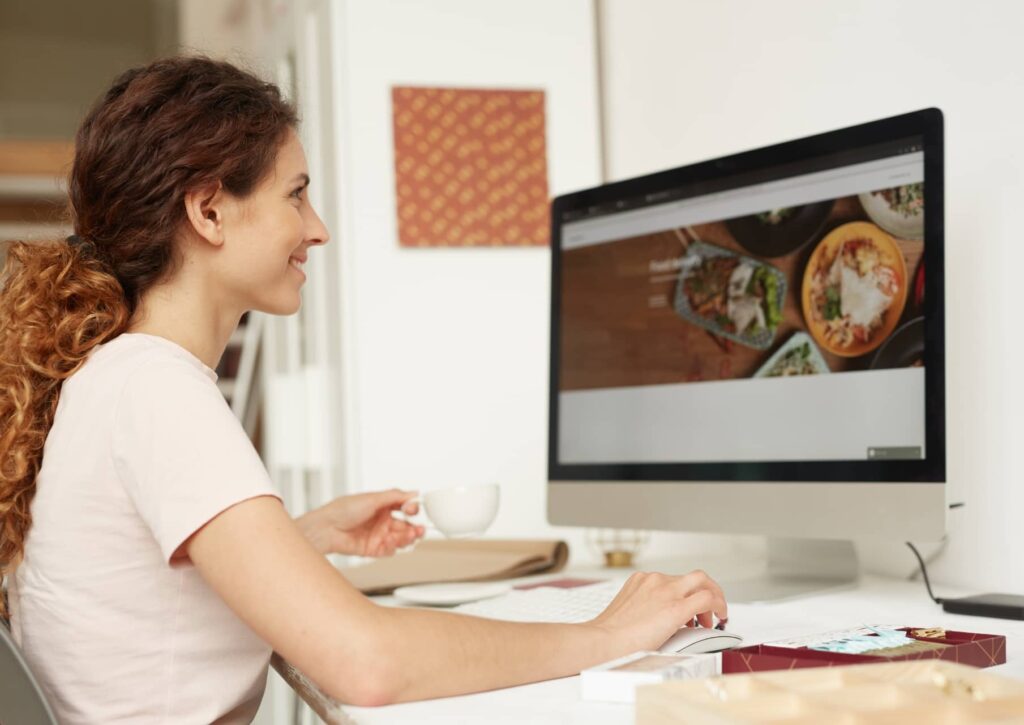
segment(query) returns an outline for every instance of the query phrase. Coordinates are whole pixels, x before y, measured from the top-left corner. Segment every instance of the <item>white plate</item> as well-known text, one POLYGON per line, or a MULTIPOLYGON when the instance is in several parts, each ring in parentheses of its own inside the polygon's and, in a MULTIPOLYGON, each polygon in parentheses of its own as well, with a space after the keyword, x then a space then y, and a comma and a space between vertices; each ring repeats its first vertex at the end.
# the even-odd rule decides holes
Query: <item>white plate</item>
POLYGON ((864 209, 870 219, 883 229, 899 239, 924 239, 924 212, 914 216, 905 216, 892 209, 884 198, 871 192, 860 193, 859 198, 864 209))
POLYGON ((407 603, 425 605, 455 605, 477 601, 498 596, 511 590, 511 585, 504 582, 457 582, 415 585, 397 588, 393 593, 395 597, 407 603))

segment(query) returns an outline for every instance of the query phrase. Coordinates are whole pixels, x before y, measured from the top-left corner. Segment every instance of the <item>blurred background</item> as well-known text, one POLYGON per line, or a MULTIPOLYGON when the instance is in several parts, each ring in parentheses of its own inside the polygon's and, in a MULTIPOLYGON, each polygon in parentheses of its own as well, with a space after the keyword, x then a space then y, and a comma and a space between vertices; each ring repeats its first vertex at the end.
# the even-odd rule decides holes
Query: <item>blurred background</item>
MULTIPOLYGON (((167 54, 196 51, 237 62, 275 82, 298 104, 313 183, 310 197, 332 232, 332 242, 311 254, 303 311, 289 319, 247 315, 218 369, 223 392, 259 449, 294 515, 341 493, 396 486, 422 490, 461 483, 498 482, 504 499, 492 536, 559 537, 570 541, 575 561, 596 559, 585 532, 550 527, 545 519, 550 251, 544 244, 410 247, 399 242, 391 91, 398 86, 543 91, 547 191, 552 195, 934 105, 946 112, 946 246, 949 500, 968 503, 950 516, 948 544, 935 563, 934 578, 966 587, 1000 589, 1024 580, 1021 467, 1021 339, 1015 313, 1023 259, 1017 216, 1024 185, 1020 118, 1024 117, 1024 58, 1017 47, 1024 6, 1011 0, 967 4, 958 0, 702 1, 696 0, 430 0, 0 0, 0 254, 10 239, 55 240, 70 234, 63 190, 78 122, 119 72, 167 54)), ((657 533, 648 542, 640 563, 668 553, 760 553, 759 538, 657 533)), ((258 723, 313 721, 273 673, 258 723)), ((899 542, 858 542, 865 565, 894 574, 915 569, 899 542)))

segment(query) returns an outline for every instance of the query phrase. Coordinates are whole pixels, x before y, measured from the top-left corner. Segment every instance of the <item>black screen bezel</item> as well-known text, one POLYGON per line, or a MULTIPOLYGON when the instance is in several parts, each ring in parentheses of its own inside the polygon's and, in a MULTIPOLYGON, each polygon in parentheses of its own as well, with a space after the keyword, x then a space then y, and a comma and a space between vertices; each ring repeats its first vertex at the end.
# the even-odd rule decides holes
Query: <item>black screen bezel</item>
POLYGON ((943 114, 937 107, 913 112, 562 195, 553 200, 551 211, 551 285, 548 474, 550 481, 678 481, 889 482, 946 482, 945 338, 944 299, 944 148, 943 114), (563 464, 558 461, 558 408, 560 364, 561 234, 563 215, 621 200, 716 180, 744 173, 916 136, 923 138, 926 198, 924 262, 926 268, 924 309, 925 325, 925 430, 926 458, 919 460, 782 461, 746 462, 563 464))

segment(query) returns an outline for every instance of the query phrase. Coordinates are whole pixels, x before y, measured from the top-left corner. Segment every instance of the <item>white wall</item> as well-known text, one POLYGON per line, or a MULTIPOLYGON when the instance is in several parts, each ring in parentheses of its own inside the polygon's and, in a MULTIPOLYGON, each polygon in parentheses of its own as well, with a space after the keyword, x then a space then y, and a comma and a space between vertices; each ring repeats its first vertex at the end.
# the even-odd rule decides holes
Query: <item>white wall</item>
MULTIPOLYGON (((950 499, 969 504, 950 516, 951 544, 934 568, 938 579, 968 587, 1023 591, 1024 489, 1015 454, 1022 387, 1015 365, 1023 351, 1013 309, 1023 253, 1013 212, 1024 191, 1019 119, 1024 118, 1024 65, 1016 38, 1024 13, 1018 2, 776 0, 770 4, 744 1, 606 0, 600 3, 603 38, 605 150, 609 179, 623 178, 928 106, 942 107, 947 120, 947 336, 950 499)), ((527 87, 544 85, 585 119, 596 105, 592 74, 591 4, 585 0, 504 4, 451 0, 430 2, 352 0, 338 16, 341 160, 347 182, 335 241, 343 245, 341 280, 348 354, 348 477, 356 489, 396 485, 422 489, 479 481, 500 481, 506 499, 492 535, 543 535, 552 531, 544 522, 549 252, 541 249, 417 250, 397 247, 387 87, 393 83, 527 87)), ((549 142, 570 159, 549 169, 552 194, 598 183, 596 128, 549 109, 549 142)), ((750 549, 750 538, 659 535, 653 551, 702 551, 728 544, 750 549)), ((908 572, 914 565, 905 548, 876 543, 860 547, 872 567, 908 572)), ((579 546, 580 533, 559 531, 579 546)))
POLYGON ((471 0, 354 0, 340 5, 334 37, 340 45, 339 116, 341 130, 342 226, 334 231, 335 242, 344 246, 340 272, 348 367, 346 391, 350 422, 346 477, 352 490, 398 486, 423 490, 464 483, 499 482, 504 500, 491 536, 539 536, 553 533, 545 524, 549 252, 548 248, 402 249, 397 243, 389 87, 397 85, 546 89, 549 191, 554 194, 597 184, 600 174, 593 11, 590 0, 521 0, 515 3, 482 3, 471 0))
MULTIPOLYGON (((1024 194, 1024 157, 1021 131, 1024 114, 1024 58, 1019 45, 1019 29, 1024 26, 1024 5, 1010 0, 971 3, 948 0, 747 1, 605 0, 602 4, 606 161, 611 179, 619 179, 928 106, 939 106, 946 114, 946 207, 947 375, 950 501, 966 501, 966 508, 950 513, 950 546, 934 569, 939 580, 966 586, 1024 592, 1024 483, 1019 459, 1024 401, 1019 365, 1024 347, 1017 313, 1024 255, 1018 209, 1024 194)), ((907 549, 874 543, 861 549, 870 566, 907 573, 914 565, 907 549)))

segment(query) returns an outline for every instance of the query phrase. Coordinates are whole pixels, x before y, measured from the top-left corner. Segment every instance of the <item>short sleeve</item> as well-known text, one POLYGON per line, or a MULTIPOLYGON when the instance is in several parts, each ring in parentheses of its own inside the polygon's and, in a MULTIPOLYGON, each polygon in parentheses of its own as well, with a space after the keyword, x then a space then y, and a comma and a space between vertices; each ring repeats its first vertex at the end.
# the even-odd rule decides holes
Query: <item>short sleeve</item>
POLYGON ((160 360, 134 370, 128 378, 114 409, 112 453, 117 472, 130 499, 152 532, 167 563, 188 538, 225 509, 250 498, 267 495, 279 497, 258 454, 212 379, 186 361, 160 360))

